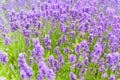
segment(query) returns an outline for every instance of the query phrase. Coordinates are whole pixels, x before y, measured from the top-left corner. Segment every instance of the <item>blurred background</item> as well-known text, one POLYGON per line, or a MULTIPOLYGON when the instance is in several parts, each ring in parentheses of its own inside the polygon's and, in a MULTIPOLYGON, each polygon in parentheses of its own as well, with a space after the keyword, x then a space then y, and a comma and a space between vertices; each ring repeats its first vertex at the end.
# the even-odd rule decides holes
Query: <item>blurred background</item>
MULTIPOLYGON (((32 4, 35 4, 39 1, 39 2, 43 2, 47 0, 1 0, 0 1, 0 24, 5 24, 7 28, 8 25, 7 22, 6 18, 7 20, 7 12, 12 10, 19 11, 20 9, 29 10, 31 8, 32 4)), ((119 15, 120 13, 120 0, 101 0, 97 1, 99 0, 93 0, 99 2, 99 5, 97 5, 98 9, 96 10, 102 11, 106 13, 106 11, 108 7, 114 10, 117 15, 119 15)), ((92 1, 90 0, 80 0, 83 1, 92 1)), ((79 0, 74 0, 77 1, 79 0)))

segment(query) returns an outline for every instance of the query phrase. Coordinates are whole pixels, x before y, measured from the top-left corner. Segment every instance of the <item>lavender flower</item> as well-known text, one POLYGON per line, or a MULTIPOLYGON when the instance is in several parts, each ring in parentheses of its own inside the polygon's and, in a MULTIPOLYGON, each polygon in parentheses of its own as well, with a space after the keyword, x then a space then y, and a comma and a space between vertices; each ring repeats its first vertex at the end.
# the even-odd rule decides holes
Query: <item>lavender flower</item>
POLYGON ((91 52, 92 62, 97 63, 98 63, 98 59, 100 58, 100 54, 101 56, 103 49, 102 51, 102 47, 98 41, 94 47, 94 49, 92 53, 91 52))
POLYGON ((84 64, 87 65, 88 63, 88 57, 86 56, 84 60, 84 64))
POLYGON ((40 44, 38 38, 34 39, 33 39, 34 51, 35 49, 36 55, 43 56, 44 54, 44 49, 40 44))
POLYGON ((62 35, 61 39, 63 43, 64 42, 67 40, 67 36, 66 35, 62 35))
POLYGON ((86 70, 86 68, 87 67, 83 66, 81 72, 81 74, 84 74, 86 70))
POLYGON ((114 65, 110 67, 111 72, 112 71, 115 71, 116 69, 116 65, 115 67, 114 65))
POLYGON ((77 80, 77 76, 72 72, 69 73, 70 80, 77 80))
POLYGON ((115 80, 116 79, 115 75, 111 74, 109 78, 109 80, 115 80))
POLYGON ((75 50, 75 52, 79 53, 80 51, 80 47, 81 49, 80 44, 77 44, 75 50))
POLYGON ((61 55, 58 55, 58 59, 61 64, 63 65, 64 63, 64 57, 61 53, 61 55))
POLYGON ((83 75, 82 77, 81 75, 80 80, 85 80, 83 75))
POLYGON ((54 47, 54 51, 56 54, 60 54, 60 52, 57 46, 55 49, 54 47))
POLYGON ((8 56, 7 53, 6 53, 2 51, 0 51, 0 60, 4 66, 8 60, 8 56))
POLYGON ((4 39, 4 44, 7 45, 11 42, 10 38, 6 36, 4 39))
POLYGON ((105 68, 103 64, 101 67, 100 65, 99 71, 103 73, 105 70, 105 68))
POLYGON ((119 54, 120 53, 116 52, 112 54, 106 54, 106 64, 108 67, 112 65, 117 63, 119 60, 119 54))
POLYGON ((60 67, 58 60, 54 60, 52 64, 54 68, 54 72, 58 71, 58 70, 60 67))
POLYGON ((81 63, 80 61, 75 64, 75 66, 79 69, 82 65, 82 61, 81 63))
MULTIPOLYGON (((50 80, 55 80, 55 75, 53 70, 48 67, 44 60, 40 60, 38 63, 38 73, 37 80, 41 80, 47 78, 50 80)), ((53 64, 53 60, 51 65, 54 66, 53 64)))
POLYGON ((62 43, 62 39, 60 38, 57 43, 57 47, 58 46, 62 43))
POLYGON ((72 39, 73 41, 75 37, 75 31, 71 31, 70 35, 72 39))
POLYGON ((79 43, 81 44, 77 44, 75 49, 75 53, 76 51, 79 55, 80 54, 80 50, 82 50, 86 52, 89 52, 88 45, 87 41, 85 40, 84 40, 79 43))
POLYGON ((120 69, 120 63, 118 63, 117 66, 118 69, 120 69))
POLYGON ((70 49, 67 47, 68 48, 63 48, 63 49, 68 55, 70 53, 70 49))
POLYGON ((116 52, 118 50, 117 41, 118 41, 115 35, 111 35, 109 39, 108 46, 109 44, 110 49, 112 52, 116 52))
POLYGON ((97 65, 101 66, 104 65, 104 58, 101 58, 99 64, 97 65))
POLYGON ((46 35, 44 39, 44 42, 46 47, 50 46, 51 42, 50 37, 49 35, 46 35))
POLYGON ((111 54, 107 54, 106 57, 106 64, 108 67, 112 65, 112 55, 111 54))
POLYGON ((18 60, 18 64, 20 72, 21 78, 24 79, 30 78, 32 75, 32 68, 27 65, 25 58, 26 55, 22 53, 20 53, 19 56, 18 60))
POLYGON ((53 64, 52 64, 54 60, 55 60, 53 55, 50 55, 47 60, 48 60, 48 64, 51 66, 53 66, 53 64))
POLYGON ((70 56, 69 54, 69 59, 70 63, 75 63, 76 62, 76 58, 77 58, 75 54, 71 54, 70 56))
POLYGON ((102 78, 107 78, 108 76, 108 74, 106 72, 102 74, 102 78))
POLYGON ((48 79, 51 80, 55 80, 55 75, 53 71, 54 70, 49 69, 48 72, 48 79))

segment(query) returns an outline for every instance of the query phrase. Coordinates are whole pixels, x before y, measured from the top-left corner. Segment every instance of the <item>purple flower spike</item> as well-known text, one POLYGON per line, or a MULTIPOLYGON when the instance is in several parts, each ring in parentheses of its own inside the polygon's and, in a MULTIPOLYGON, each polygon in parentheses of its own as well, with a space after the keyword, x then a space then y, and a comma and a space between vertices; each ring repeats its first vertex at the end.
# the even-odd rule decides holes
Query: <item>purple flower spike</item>
POLYGON ((7 45, 11 42, 10 38, 6 36, 4 40, 4 44, 7 45))
POLYGON ((75 52, 79 53, 80 51, 80 47, 81 49, 80 44, 77 44, 75 50, 75 52))
POLYGON ((81 72, 81 74, 84 74, 86 70, 86 68, 87 67, 83 66, 81 72))
POLYGON ((83 75, 82 77, 81 75, 80 80, 85 80, 83 75))
POLYGON ((103 73, 101 77, 103 78, 107 78, 108 76, 108 74, 107 73, 103 73))
POLYGON ((104 58, 101 58, 99 64, 97 65, 101 66, 104 65, 104 58))
POLYGON ((54 47, 54 51, 56 54, 60 54, 60 52, 57 46, 55 49, 54 47))
POLYGON ((82 65, 82 62, 78 62, 74 65, 79 69, 82 65))
POLYGON ((105 68, 103 64, 102 66, 100 66, 99 70, 100 72, 104 72, 105 70, 105 68))
POLYGON ((84 64, 87 65, 88 63, 88 57, 86 56, 84 60, 84 64))
POLYGON ((76 75, 72 72, 69 73, 70 80, 77 80, 77 79, 76 75))
POLYGON ((63 49, 68 55, 70 53, 70 49, 67 47, 68 48, 63 48, 63 49))
POLYGON ((101 53, 102 55, 103 48, 102 50, 102 46, 98 41, 94 47, 94 49, 90 55, 92 59, 92 62, 97 63, 98 63, 98 61, 100 57, 101 53))
POLYGON ((47 60, 48 60, 48 64, 51 66, 54 66, 52 64, 54 60, 54 56, 52 55, 50 55, 47 60))
POLYGON ((61 53, 59 56, 58 54, 58 59, 61 64, 63 65, 64 63, 64 57, 61 53))
POLYGON ((44 43, 46 47, 50 46, 51 42, 50 37, 49 35, 46 35, 44 39, 44 43))
POLYGON ((57 71, 59 68, 60 68, 58 60, 54 60, 52 64, 53 64, 53 67, 55 67, 57 71))
POLYGON ((75 37, 75 31, 71 31, 70 35, 72 39, 73 41, 75 37))
POLYGON ((34 39, 33 39, 34 51, 35 49, 36 55, 43 56, 44 54, 44 49, 40 44, 38 38, 34 39))
POLYGON ((8 56, 6 52, 5 54, 3 51, 0 51, 0 60, 4 66, 8 60, 8 56))
POLYGON ((24 79, 30 78, 32 75, 32 68, 27 65, 25 57, 26 57, 26 55, 22 53, 20 53, 19 56, 18 60, 18 64, 20 72, 21 78, 24 79))
POLYGON ((69 60, 71 64, 76 62, 76 58, 77 58, 75 54, 71 54, 70 56, 69 54, 69 60))
POLYGON ((119 53, 117 52, 115 52, 111 54, 106 54, 105 58, 106 56, 106 64, 108 67, 114 64, 118 63, 118 62, 120 59, 119 53))
POLYGON ((116 79, 115 75, 111 74, 109 78, 109 80, 116 80, 116 79))
POLYGON ((48 80, 55 80, 55 75, 53 71, 54 70, 49 69, 47 73, 48 73, 48 80))

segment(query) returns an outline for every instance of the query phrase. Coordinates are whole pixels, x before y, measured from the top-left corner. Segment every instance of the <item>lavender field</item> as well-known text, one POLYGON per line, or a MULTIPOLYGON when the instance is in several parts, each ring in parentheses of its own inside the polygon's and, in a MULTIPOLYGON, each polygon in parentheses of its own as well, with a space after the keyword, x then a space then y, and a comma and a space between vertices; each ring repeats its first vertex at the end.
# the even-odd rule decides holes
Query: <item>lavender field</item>
POLYGON ((120 0, 0 0, 0 80, 120 80, 120 0))

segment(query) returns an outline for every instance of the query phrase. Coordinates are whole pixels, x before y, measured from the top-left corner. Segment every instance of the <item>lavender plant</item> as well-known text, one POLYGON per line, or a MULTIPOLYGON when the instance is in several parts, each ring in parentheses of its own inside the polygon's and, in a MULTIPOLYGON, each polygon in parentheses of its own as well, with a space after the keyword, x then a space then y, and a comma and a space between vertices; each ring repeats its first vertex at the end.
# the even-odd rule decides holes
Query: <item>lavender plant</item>
POLYGON ((0 80, 119 80, 120 78, 120 36, 119 38, 120 32, 120 23, 119 25, 120 20, 119 7, 120 1, 118 0, 72 0, 23 0, 1 0, 0 3, 0 69, 1 67, 0 74, 0 80))

